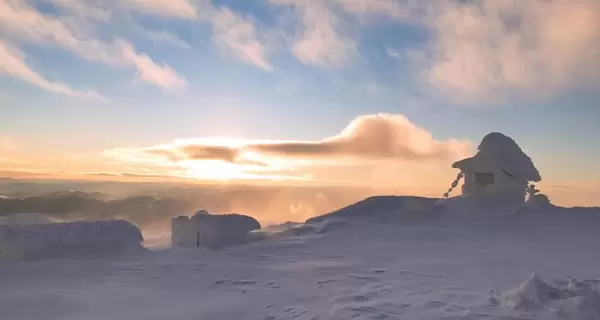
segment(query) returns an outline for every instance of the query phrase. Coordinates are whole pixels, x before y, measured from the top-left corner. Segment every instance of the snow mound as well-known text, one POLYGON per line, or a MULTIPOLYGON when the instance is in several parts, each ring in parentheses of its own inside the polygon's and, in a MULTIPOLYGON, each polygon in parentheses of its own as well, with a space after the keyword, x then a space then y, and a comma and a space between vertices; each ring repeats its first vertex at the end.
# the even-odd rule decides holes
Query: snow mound
POLYGON ((571 278, 563 281, 557 281, 551 282, 542 278, 537 274, 533 274, 530 278, 517 288, 503 293, 497 297, 492 298, 492 302, 502 308, 508 316, 516 316, 539 320, 564 319, 589 320, 596 320, 600 319, 600 281, 596 280, 579 281, 571 278))
POLYGON ((308 223, 320 222, 331 218, 344 219, 359 220, 375 222, 401 222, 412 217, 421 216, 432 208, 440 199, 406 196, 374 196, 366 199, 328 214, 312 218, 306 221, 308 223))
POLYGON ((142 245, 143 237, 140 229, 127 221, 117 220, 89 222, 80 221, 76 222, 60 223, 0 226, 0 259, 5 260, 37 259, 42 258, 101 254, 120 253, 144 250, 142 245))
POLYGON ((252 236, 255 241, 270 238, 301 237, 305 236, 326 234, 338 229, 348 224, 347 221, 340 219, 328 219, 326 220, 308 223, 296 223, 288 222, 283 224, 270 226, 260 230, 252 232, 252 236))

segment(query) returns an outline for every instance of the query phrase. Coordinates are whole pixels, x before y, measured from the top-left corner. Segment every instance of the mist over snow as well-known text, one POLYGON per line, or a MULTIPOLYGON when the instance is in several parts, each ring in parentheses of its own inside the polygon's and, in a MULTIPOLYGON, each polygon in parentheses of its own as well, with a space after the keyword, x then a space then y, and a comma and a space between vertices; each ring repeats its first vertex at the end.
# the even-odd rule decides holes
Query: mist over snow
POLYGON ((559 319, 592 320, 600 318, 599 263, 597 244, 599 239, 600 208, 571 209, 551 206, 530 206, 512 212, 512 208, 429 198, 394 196, 378 196, 303 223, 288 223, 266 227, 255 235, 261 240, 215 250, 200 248, 165 249, 133 255, 89 258, 77 257, 17 262, 0 262, 3 284, 0 290, 0 305, 4 319, 121 319, 359 319, 559 319))

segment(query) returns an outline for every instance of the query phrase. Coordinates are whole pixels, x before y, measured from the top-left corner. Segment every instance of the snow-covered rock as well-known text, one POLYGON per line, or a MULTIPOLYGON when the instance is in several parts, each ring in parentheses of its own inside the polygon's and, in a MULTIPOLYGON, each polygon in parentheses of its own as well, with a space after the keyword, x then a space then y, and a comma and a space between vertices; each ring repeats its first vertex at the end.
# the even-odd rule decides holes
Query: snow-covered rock
POLYGON ((563 281, 556 281, 552 282, 544 279, 537 274, 533 274, 530 278, 517 288, 503 293, 497 297, 492 298, 492 302, 502 308, 507 316, 517 316, 521 317, 525 316, 529 319, 549 320, 556 319, 600 320, 600 283, 597 281, 581 281, 570 278, 563 281))
POLYGON ((255 219, 248 216, 237 214, 213 215, 202 209, 191 217, 185 216, 179 216, 172 219, 171 241, 172 247, 205 247, 215 249, 230 245, 248 243, 248 233, 253 230, 261 229, 260 223, 255 219))
POLYGON ((5 260, 38 259, 39 258, 118 253, 145 250, 142 245, 143 237, 139 228, 129 222, 120 220, 113 220, 109 221, 89 222, 80 221, 76 222, 17 225, 0 225, 0 259, 5 260))

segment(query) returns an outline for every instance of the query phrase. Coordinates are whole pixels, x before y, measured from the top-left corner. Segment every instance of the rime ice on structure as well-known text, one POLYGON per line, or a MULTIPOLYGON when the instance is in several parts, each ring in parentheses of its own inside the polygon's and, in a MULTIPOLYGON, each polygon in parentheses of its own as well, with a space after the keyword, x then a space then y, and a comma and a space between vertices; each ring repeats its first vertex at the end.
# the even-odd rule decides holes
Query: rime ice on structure
POLYGON ((86 222, 83 221, 62 223, 45 223, 18 225, 20 224, 0 225, 0 260, 24 260, 54 257, 65 257, 83 255, 126 253, 145 250, 142 245, 143 237, 139 228, 129 222, 121 220, 112 220, 108 221, 86 222))
POLYGON ((478 151, 475 156, 455 162, 451 167, 460 169, 464 176, 464 183, 462 189, 463 196, 483 199, 487 202, 509 202, 524 203, 529 181, 537 182, 541 181, 541 177, 531 160, 521 149, 514 140, 500 133, 494 132, 485 136, 478 147, 478 151))
POLYGON ((185 216, 179 216, 172 219, 171 226, 171 241, 172 247, 203 247, 215 249, 228 245, 244 243, 248 241, 247 236, 250 231, 260 229, 260 224, 254 218, 237 214, 214 215, 204 210, 200 210, 191 217, 185 216))

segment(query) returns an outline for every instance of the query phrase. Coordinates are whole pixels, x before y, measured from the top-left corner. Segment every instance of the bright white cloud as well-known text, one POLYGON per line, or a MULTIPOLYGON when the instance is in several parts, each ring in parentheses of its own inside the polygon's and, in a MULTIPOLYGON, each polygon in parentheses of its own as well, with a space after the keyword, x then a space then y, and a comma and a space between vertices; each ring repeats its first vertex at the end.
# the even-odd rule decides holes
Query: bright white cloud
POLYGON ((265 70, 271 70, 272 67, 268 61, 268 49, 264 42, 260 40, 255 23, 251 19, 242 17, 238 15, 226 8, 216 10, 212 18, 213 30, 213 39, 216 44, 227 52, 233 55, 243 61, 254 65, 265 70))
POLYGON ((0 40, 0 75, 5 74, 14 77, 48 91, 62 94, 72 96, 94 99, 103 101, 104 100, 96 91, 86 90, 80 91, 72 88, 68 85, 63 83, 50 81, 44 78, 29 67, 25 62, 23 54, 14 48, 0 40))
POLYGON ((115 66, 134 67, 144 81, 151 83, 165 89, 170 89, 181 86, 185 81, 167 66, 160 66, 156 64, 147 56, 136 52, 131 44, 121 40, 111 43, 99 40, 87 33, 85 28, 79 30, 76 25, 69 24, 59 18, 44 15, 21 1, 0 1, 0 33, 16 42, 26 41, 42 45, 52 45, 57 46, 87 60, 115 66))

